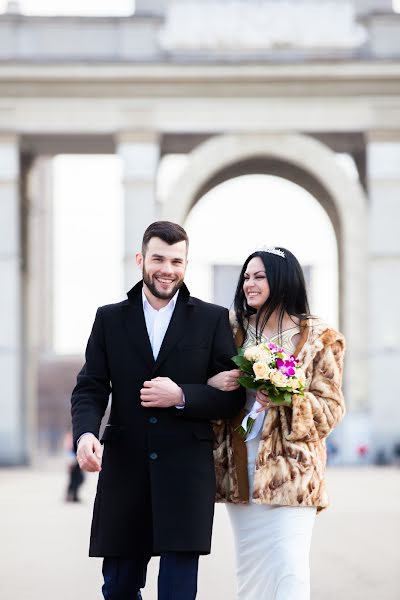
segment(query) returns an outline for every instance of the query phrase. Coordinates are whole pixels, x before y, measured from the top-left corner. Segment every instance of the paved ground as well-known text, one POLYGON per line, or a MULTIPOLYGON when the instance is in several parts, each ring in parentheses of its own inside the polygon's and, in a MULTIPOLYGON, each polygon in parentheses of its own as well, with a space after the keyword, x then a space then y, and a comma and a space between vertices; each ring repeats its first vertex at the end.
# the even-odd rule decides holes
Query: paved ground
MULTIPOLYGON (((24 469, 0 470, 0 598, 6 600, 101 600, 100 587, 101 560, 86 557, 93 494, 95 487, 95 476, 88 477, 83 490, 83 503, 79 505, 63 504, 65 477, 62 464, 56 462, 34 470, 24 469)), ((400 470, 366 467, 358 469, 335 468, 330 470, 328 479, 332 505, 330 509, 318 516, 314 532, 312 555, 312 600, 400 600, 400 470)), ((235 587, 232 541, 227 515, 223 506, 218 506, 216 515, 213 554, 201 560, 198 600, 233 600, 235 587)), ((155 600, 157 561, 152 560, 143 600, 155 600)))

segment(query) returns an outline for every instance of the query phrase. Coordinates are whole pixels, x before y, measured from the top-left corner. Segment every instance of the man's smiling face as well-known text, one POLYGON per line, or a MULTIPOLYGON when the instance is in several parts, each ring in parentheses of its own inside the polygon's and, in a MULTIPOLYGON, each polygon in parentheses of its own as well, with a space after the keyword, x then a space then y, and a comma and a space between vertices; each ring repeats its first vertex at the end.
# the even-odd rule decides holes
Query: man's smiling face
POLYGON ((165 300, 167 304, 183 284, 187 263, 187 246, 185 241, 181 241, 174 244, 170 245, 157 237, 152 237, 147 244, 145 255, 137 254, 137 262, 143 273, 144 289, 146 295, 150 294, 159 300, 165 300))

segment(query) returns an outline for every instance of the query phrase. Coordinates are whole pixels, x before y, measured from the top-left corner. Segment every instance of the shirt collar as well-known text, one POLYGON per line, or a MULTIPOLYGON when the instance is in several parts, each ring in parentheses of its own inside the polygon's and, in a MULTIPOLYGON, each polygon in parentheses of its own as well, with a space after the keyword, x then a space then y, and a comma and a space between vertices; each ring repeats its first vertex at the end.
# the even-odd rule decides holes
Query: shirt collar
POLYGON ((172 312, 174 310, 179 292, 179 288, 177 291, 166 306, 158 310, 153 308, 152 306, 145 295, 143 287, 142 288, 142 298, 143 306, 144 310, 151 310, 157 312, 163 312, 167 311, 167 309, 171 311, 172 312))

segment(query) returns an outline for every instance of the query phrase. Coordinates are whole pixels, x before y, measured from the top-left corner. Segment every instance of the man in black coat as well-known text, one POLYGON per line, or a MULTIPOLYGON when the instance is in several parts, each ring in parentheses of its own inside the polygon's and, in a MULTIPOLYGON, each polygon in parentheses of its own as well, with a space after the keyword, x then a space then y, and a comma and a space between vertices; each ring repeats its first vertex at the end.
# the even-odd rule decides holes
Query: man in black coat
POLYGON ((90 556, 103 556, 103 595, 106 600, 132 600, 141 598, 140 588, 144 587, 148 561, 152 555, 160 555, 158 600, 191 600, 196 597, 198 556, 210 552, 214 504, 215 485, 212 420, 233 417, 244 405, 244 394, 232 379, 232 391, 221 391, 206 384, 215 373, 232 369, 231 357, 236 353, 226 309, 191 298, 183 280, 187 263, 188 237, 178 224, 162 221, 151 224, 144 234, 142 249, 135 257, 144 277, 128 294, 128 300, 98 309, 86 352, 86 362, 79 374, 72 396, 72 416, 74 440, 80 467, 87 471, 100 471, 91 531, 90 556), (112 398, 110 419, 100 443, 98 439, 100 423, 106 409, 110 393, 112 398))

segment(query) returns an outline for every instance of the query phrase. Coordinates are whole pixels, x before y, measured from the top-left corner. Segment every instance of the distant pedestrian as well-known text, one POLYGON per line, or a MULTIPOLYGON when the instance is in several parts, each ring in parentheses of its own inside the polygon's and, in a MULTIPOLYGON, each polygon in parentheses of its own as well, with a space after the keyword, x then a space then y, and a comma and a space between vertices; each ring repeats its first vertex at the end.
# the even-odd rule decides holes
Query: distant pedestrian
POLYGON ((65 500, 67 502, 80 502, 78 492, 84 480, 84 475, 80 468, 74 451, 73 444, 72 432, 70 431, 66 433, 64 440, 64 446, 67 453, 68 467, 68 482, 65 500))

